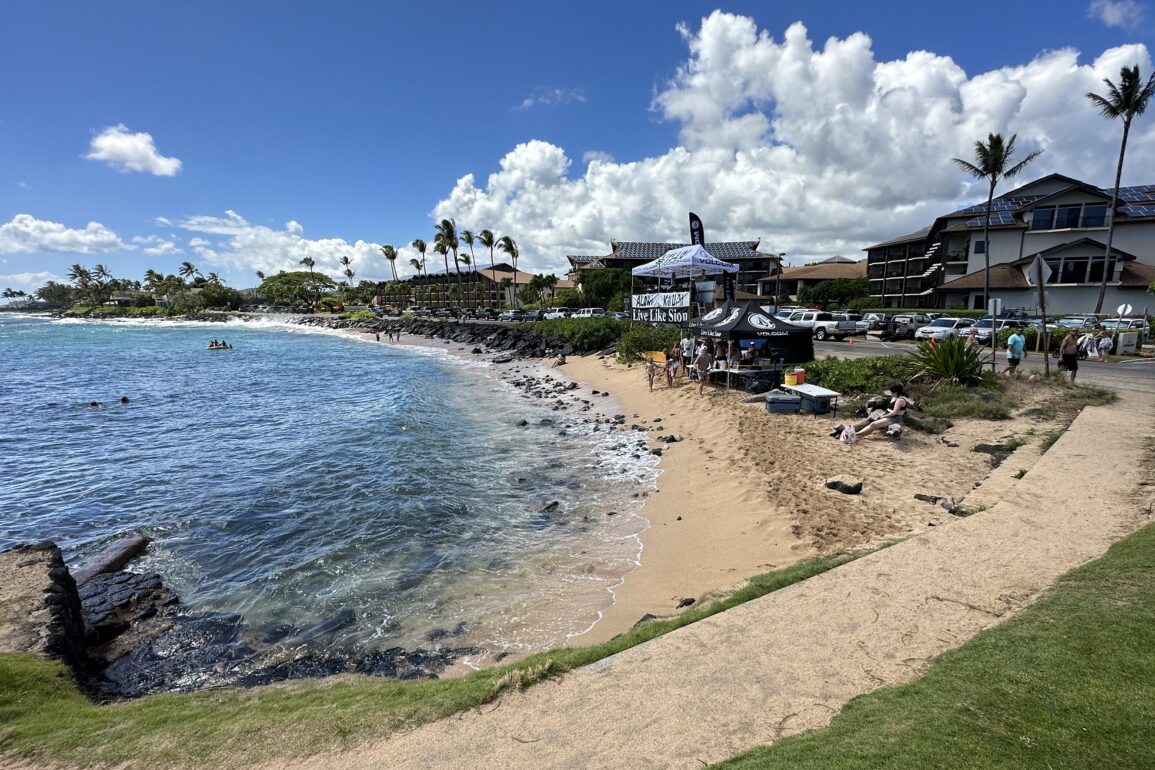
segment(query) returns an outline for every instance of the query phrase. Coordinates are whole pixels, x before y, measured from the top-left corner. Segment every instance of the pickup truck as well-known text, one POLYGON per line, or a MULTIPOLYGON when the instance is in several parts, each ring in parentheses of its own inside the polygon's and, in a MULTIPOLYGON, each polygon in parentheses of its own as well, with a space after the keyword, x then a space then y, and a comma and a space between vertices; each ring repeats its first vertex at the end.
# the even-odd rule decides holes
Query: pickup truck
POLYGON ((832 313, 823 311, 803 310, 792 313, 786 321, 792 325, 812 328, 814 339, 823 340, 830 338, 840 340, 846 337, 857 333, 857 326, 854 321, 836 320, 832 313))

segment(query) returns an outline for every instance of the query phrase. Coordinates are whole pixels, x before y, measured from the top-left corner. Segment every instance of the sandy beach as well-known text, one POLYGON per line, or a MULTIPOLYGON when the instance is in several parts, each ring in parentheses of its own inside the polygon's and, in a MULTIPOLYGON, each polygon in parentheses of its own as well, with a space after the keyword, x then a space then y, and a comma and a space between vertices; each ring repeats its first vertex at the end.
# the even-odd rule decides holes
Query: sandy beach
MULTIPOLYGON (((651 447, 662 447, 658 488, 647 497, 641 513, 651 524, 643 534, 641 563, 614 592, 614 603, 588 632, 571 638, 572 644, 595 644, 626 631, 645 615, 674 615, 684 598, 696 601, 741 587, 749 577, 814 556, 847 552, 900 538, 956 520, 945 509, 914 499, 916 493, 965 499, 970 493, 983 508, 997 500, 997 490, 1014 484, 1013 472, 1029 469, 1038 459, 1037 449, 1028 443, 992 473, 989 455, 972 451, 977 442, 998 443, 1013 435, 1045 432, 1052 425, 1025 417, 999 422, 959 419, 944 437, 908 430, 899 441, 875 434, 850 447, 829 436, 834 425, 851 415, 770 414, 744 392, 708 387, 700 397, 697 384, 680 375, 672 388, 659 376, 651 393, 642 367, 593 356, 571 356, 564 366, 547 370, 555 377, 571 379, 585 388, 609 391, 626 421, 623 431, 636 424, 647 429, 651 447), (825 481, 837 475, 864 481, 862 494, 849 496, 826 488, 825 481), (664 443, 659 436, 682 436, 681 442, 664 443), (979 486, 994 483, 993 497, 979 486)), ((428 347, 454 355, 472 357, 460 345, 404 334, 395 344, 428 347)), ((505 367, 546 371, 549 360, 520 360, 505 367)))

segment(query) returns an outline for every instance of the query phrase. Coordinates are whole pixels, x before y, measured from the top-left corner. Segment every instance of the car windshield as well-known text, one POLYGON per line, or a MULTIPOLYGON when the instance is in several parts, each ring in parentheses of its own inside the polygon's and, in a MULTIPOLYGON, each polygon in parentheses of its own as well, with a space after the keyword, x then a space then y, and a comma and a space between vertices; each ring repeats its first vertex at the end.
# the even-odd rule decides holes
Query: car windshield
POLYGON ((956 322, 954 319, 939 319, 931 322, 930 326, 935 327, 942 327, 951 328, 955 326, 956 322))
POLYGON ((982 329, 988 329, 992 327, 992 323, 991 319, 980 319, 974 326, 975 328, 982 329))

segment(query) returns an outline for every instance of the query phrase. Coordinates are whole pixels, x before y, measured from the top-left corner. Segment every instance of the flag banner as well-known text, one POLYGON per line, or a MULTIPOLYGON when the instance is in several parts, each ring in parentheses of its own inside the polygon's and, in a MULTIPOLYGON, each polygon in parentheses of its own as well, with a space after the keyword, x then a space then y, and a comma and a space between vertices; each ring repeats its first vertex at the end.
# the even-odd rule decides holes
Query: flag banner
POLYGON ((724 295, 724 299, 735 300, 735 273, 727 273, 723 275, 724 295))
POLYGON ((704 245, 705 241, 704 228, 702 221, 695 213, 689 212, 690 236, 690 243, 693 245, 704 245))

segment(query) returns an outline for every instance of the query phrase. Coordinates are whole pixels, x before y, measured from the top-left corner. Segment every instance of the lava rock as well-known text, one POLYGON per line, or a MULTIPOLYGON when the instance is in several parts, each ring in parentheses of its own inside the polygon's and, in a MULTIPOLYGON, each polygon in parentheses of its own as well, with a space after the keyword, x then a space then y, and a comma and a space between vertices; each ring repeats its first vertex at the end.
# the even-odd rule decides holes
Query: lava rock
POLYGON ((825 481, 825 487, 849 495, 857 495, 862 491, 863 485, 862 480, 850 480, 844 477, 835 477, 825 481))

